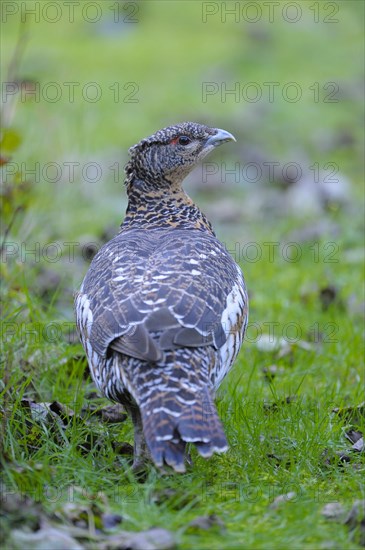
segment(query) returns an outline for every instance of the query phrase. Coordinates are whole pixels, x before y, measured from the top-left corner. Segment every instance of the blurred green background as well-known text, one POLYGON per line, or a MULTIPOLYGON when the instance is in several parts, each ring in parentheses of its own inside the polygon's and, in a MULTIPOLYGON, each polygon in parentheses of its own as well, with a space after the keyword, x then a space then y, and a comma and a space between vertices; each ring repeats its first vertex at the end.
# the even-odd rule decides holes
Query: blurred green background
MULTIPOLYGON (((295 227, 321 220, 304 238, 334 237, 346 232, 350 239, 359 237, 363 180, 362 30, 363 2, 353 1, 330 3, 273 3, 173 1, 105 2, 92 3, 2 2, 2 82, 3 156, 10 161, 3 169, 4 226, 12 225, 7 237, 17 248, 41 246, 40 262, 32 262, 36 273, 42 263, 59 276, 53 280, 68 287, 76 287, 85 269, 67 264, 69 250, 63 242, 76 242, 75 251, 82 258, 85 242, 95 248, 116 231, 124 213, 123 170, 129 146, 164 126, 189 119, 232 131, 238 143, 221 149, 189 178, 187 190, 207 212, 224 242, 259 242, 275 230, 280 241, 295 227), (339 208, 355 223, 332 225, 339 208), (25 209, 13 219, 19 200, 25 209), (43 252, 43 247, 56 241, 58 247, 43 252), (57 255, 65 255, 65 261, 47 261, 57 255)), ((65 315, 72 320, 70 307, 65 315)))
MULTIPOLYGON (((12 239, 28 242, 98 241, 105 231, 113 232, 122 218, 126 200, 121 185, 128 147, 161 127, 181 121, 192 120, 227 129, 236 135, 237 145, 221 149, 211 161, 217 165, 199 168, 186 186, 195 198, 202 192, 201 203, 216 224, 221 224, 224 240, 244 239, 245 229, 249 240, 261 238, 262 224, 291 219, 321 217, 329 204, 336 208, 345 204, 352 211, 361 196, 363 180, 362 81, 363 73, 361 61, 363 2, 311 3, 307 2, 270 4, 240 2, 104 2, 93 3, 2 2, 2 46, 1 67, 3 78, 3 155, 12 162, 3 168, 5 183, 28 180, 32 188, 28 195, 33 205, 12 224, 12 239), (286 163, 298 164, 305 180, 292 185, 286 163), (231 220, 235 223, 225 233, 225 224, 231 220), (236 170, 234 177, 227 170, 236 170)), ((318 232, 326 231, 329 226, 323 225, 318 232)))

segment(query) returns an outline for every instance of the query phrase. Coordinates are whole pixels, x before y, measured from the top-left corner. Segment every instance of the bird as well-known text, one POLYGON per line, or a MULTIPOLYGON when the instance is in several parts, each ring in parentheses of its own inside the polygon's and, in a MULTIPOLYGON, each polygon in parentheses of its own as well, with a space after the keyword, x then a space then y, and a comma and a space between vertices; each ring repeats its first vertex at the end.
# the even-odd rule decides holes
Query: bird
POLYGON ((133 472, 142 472, 150 462, 163 471, 185 472, 192 443, 203 458, 227 451, 228 444, 214 401, 216 390, 234 363, 243 341, 248 319, 248 295, 242 271, 217 237, 208 219, 182 188, 183 179, 217 146, 236 139, 230 132, 193 122, 183 122, 159 130, 129 149, 130 158, 125 166, 125 185, 128 201, 125 217, 115 237, 101 247, 93 259, 75 299, 76 323, 80 339, 85 351, 93 380, 100 392, 111 401, 122 404, 131 417, 134 428, 133 472))

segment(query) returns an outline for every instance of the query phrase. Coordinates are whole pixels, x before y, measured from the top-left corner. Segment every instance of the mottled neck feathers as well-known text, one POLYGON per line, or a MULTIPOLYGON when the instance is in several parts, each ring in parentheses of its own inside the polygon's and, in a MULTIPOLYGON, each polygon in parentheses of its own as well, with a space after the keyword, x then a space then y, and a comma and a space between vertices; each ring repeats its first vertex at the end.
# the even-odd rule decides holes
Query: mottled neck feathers
POLYGON ((214 235, 212 227, 210 223, 206 217, 185 192, 179 184, 159 185, 154 185, 149 182, 147 183, 135 177, 132 170, 126 171, 128 175, 125 182, 128 196, 128 205, 125 218, 121 227, 122 230, 134 228, 150 230, 155 229, 170 228, 195 229, 207 231, 214 235))

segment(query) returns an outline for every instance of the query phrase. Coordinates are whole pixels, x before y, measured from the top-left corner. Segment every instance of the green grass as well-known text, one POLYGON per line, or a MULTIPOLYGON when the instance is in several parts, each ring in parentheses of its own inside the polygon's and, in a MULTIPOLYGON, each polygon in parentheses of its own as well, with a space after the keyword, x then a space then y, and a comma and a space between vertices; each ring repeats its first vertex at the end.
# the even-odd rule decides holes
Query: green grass
POLYGON ((279 548, 283 546, 295 548, 355 548, 346 526, 326 522, 320 514, 327 502, 340 502, 347 510, 361 494, 363 467, 361 456, 348 451, 350 445, 343 436, 351 426, 364 431, 364 420, 336 416, 332 411, 336 407, 356 406, 363 401, 362 352, 362 318, 358 315, 349 313, 344 305, 352 289, 361 286, 360 273, 342 260, 329 270, 323 262, 313 263, 312 250, 306 250, 300 263, 291 264, 279 259, 272 263, 266 261, 244 266, 248 283, 253 293, 251 304, 251 327, 238 361, 219 392, 219 409, 230 444, 228 453, 206 462, 193 452, 194 465, 186 475, 162 476, 152 468, 144 484, 138 483, 130 473, 128 462, 115 452, 113 442, 133 441, 130 422, 111 426, 97 421, 89 422, 79 412, 89 401, 86 397, 93 388, 83 359, 75 359, 81 346, 47 342, 41 338, 47 323, 54 322, 53 312, 43 311, 39 303, 27 303, 27 314, 33 323, 25 325, 27 330, 34 329, 40 336, 20 338, 18 333, 8 344, 4 426, 5 469, 3 475, 5 491, 9 494, 18 491, 41 501, 46 513, 62 513, 68 501, 89 506, 91 500, 100 510, 110 510, 123 516, 123 529, 138 530, 158 526, 172 528, 180 548, 279 548), (29 412, 20 403, 25 396, 39 402, 56 400, 71 407, 76 413, 64 429, 50 422, 31 422, 29 412), (296 322, 301 340, 312 341, 313 350, 307 350, 294 343, 290 352, 282 357, 277 351, 259 351, 256 341, 257 331, 268 334, 270 325, 276 337, 284 335, 295 338, 287 326, 296 322), (318 295, 318 281, 342 281, 338 297, 327 311, 323 312, 318 295), (224 533, 218 528, 200 532, 188 525, 196 516, 218 514, 227 527, 224 533), (294 491, 296 497, 275 509, 269 508, 276 496, 294 491), (280 368, 274 379, 267 382, 261 370, 275 363, 280 368), (335 451, 345 451, 351 455, 350 463, 341 463, 335 451), (83 454, 81 447, 91 440, 91 450, 83 454), (309 282, 314 284, 306 295, 301 292, 309 282), (318 343, 319 332, 324 340, 318 343))
MULTIPOLYGON (((362 110, 357 93, 361 71, 358 66, 362 11, 361 2, 340 2, 339 24, 313 24, 313 14, 303 1, 303 21, 295 27, 278 18, 272 24, 222 23, 219 17, 202 24, 200 2, 141 2, 137 25, 124 25, 122 38, 102 34, 100 25, 90 26, 78 18, 72 26, 64 18, 55 26, 42 21, 28 26, 29 41, 16 76, 42 82, 99 82, 104 94, 94 105, 77 97, 75 102, 19 101, 10 127, 21 137, 21 145, 9 153, 21 172, 21 162, 32 168, 35 163, 98 162, 103 169, 98 183, 85 182, 77 169, 75 182, 69 183, 64 170, 60 181, 52 184, 44 174, 8 177, 10 191, 2 188, 4 223, 9 226, 14 209, 23 205, 7 235, 8 257, 1 262, 3 310, 2 357, 2 500, 9 503, 16 492, 39 501, 39 512, 51 521, 70 525, 72 515, 86 513, 88 529, 100 524, 101 512, 113 512, 123 517, 122 529, 137 531, 157 526, 172 530, 178 548, 359 549, 360 532, 353 533, 340 521, 329 521, 320 513, 327 502, 339 502, 347 513, 363 494, 364 454, 352 452, 344 433, 353 428, 364 432, 364 417, 358 412, 337 415, 332 409, 359 406, 364 400, 362 230, 363 139, 359 122, 362 110), (134 441, 130 421, 108 425, 92 412, 108 404, 107 400, 96 398, 80 343, 75 340, 72 297, 88 267, 86 243, 99 244, 116 231, 125 210, 122 169, 129 146, 163 125, 191 118, 233 131, 239 142, 211 159, 229 165, 244 161, 248 147, 261 151, 269 161, 284 159, 311 164, 334 162, 351 183, 349 205, 302 217, 289 211, 284 215, 273 209, 244 211, 252 188, 244 182, 211 191, 189 189, 203 209, 229 196, 243 206, 245 218, 230 224, 211 219, 229 250, 236 250, 250 293, 250 322, 245 343, 236 364, 220 388, 217 403, 230 445, 229 452, 206 461, 192 451, 194 465, 183 475, 162 475, 152 467, 142 484, 131 475, 129 458, 118 453, 118 444, 134 441), (222 102, 219 93, 204 104, 201 93, 202 81, 249 82, 298 82, 305 93, 302 102, 290 104, 279 98, 272 103, 222 102), (291 232, 321 221, 336 224, 337 234, 325 233, 313 242, 299 242, 301 257, 294 262, 283 253, 291 232), (56 401, 71 408, 75 414, 62 420, 51 415, 33 418, 26 399, 42 404, 56 401), (331 81, 340 84, 339 103, 314 102, 309 85, 331 81), (109 85, 137 82, 139 103, 113 102, 109 85), (292 341, 288 349, 261 350, 259 336, 269 334, 292 341), (204 531, 188 524, 197 516, 216 514, 225 523, 204 531), (252 262, 244 253, 247 242, 255 242, 263 254, 260 260, 252 262), (320 292, 331 286, 335 288, 334 300, 326 307, 320 292), (292 499, 273 507, 276 496, 295 493, 292 499), (58 244, 61 253, 53 263, 49 242, 58 244), (334 136, 350 135, 350 145, 330 141, 334 136), (280 242, 271 259, 266 244, 280 242), (264 371, 276 364, 276 375, 270 379, 264 371), (120 162, 119 178, 108 167, 120 162), (338 452, 342 452, 351 459, 341 462, 338 452)), ((17 37, 17 20, 11 19, 4 26, 2 69, 7 68, 17 37)), ((12 529, 30 521, 26 507, 23 514, 14 510, 2 518, 5 539, 12 529)), ((261 186, 262 194, 270 191, 268 184, 261 186)))

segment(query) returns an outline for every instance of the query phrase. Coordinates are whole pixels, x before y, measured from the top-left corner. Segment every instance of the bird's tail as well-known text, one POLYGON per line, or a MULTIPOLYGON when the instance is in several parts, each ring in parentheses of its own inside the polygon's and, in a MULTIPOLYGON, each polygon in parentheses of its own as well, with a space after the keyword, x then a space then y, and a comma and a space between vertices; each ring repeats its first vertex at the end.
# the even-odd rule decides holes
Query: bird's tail
POLYGON ((146 390, 139 404, 142 417, 144 434, 154 463, 161 468, 165 463, 176 471, 181 472, 185 471, 185 448, 187 443, 193 443, 201 456, 208 458, 214 453, 222 453, 228 449, 227 441, 213 401, 208 374, 208 360, 205 349, 200 358, 196 348, 190 351, 185 348, 180 359, 178 352, 174 352, 174 362, 173 366, 156 367, 150 370, 150 379, 145 386, 146 390))

